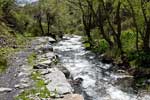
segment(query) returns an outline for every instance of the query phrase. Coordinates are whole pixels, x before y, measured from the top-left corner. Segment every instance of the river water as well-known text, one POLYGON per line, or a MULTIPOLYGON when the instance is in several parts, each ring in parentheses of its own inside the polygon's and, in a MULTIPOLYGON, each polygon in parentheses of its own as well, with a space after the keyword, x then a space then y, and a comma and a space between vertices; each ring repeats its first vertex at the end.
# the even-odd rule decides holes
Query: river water
POLYGON ((54 47, 55 52, 57 53, 60 59, 61 64, 63 64, 70 72, 73 78, 73 79, 82 78, 83 80, 81 87, 82 87, 83 95, 85 96, 85 100, 150 100, 150 95, 147 93, 140 93, 136 94, 131 86, 132 82, 133 81, 132 76, 127 75, 121 71, 115 72, 110 70, 113 66, 110 64, 104 64, 98 59, 97 59, 95 54, 89 51, 85 50, 85 49, 81 41, 82 37, 80 36, 75 35, 69 36, 65 35, 63 40, 57 43, 54 47))

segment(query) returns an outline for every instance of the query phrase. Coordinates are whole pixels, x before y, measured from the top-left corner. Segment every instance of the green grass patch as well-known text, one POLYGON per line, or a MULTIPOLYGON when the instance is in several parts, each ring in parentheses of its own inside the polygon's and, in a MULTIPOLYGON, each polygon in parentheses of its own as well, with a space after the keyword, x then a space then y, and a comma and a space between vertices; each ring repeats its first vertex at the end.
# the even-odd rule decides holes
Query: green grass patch
POLYGON ((0 73, 4 72, 6 70, 7 66, 7 60, 6 59, 2 57, 0 60, 0 73))
POLYGON ((35 82, 35 84, 33 88, 31 89, 26 90, 16 97, 16 100, 33 100, 28 96, 32 96, 30 95, 35 96, 38 94, 38 97, 43 98, 50 98, 51 96, 50 92, 49 91, 46 87, 44 80, 41 79, 41 77, 40 73, 36 72, 33 72, 31 76, 31 77, 35 82))
POLYGON ((33 53, 29 55, 27 59, 28 59, 28 62, 32 67, 35 63, 35 59, 36 61, 37 55, 34 53, 33 53))
POLYGON ((4 48, 0 48, 0 73, 4 72, 8 67, 7 65, 7 61, 8 57, 16 51, 15 49, 8 47, 4 48))

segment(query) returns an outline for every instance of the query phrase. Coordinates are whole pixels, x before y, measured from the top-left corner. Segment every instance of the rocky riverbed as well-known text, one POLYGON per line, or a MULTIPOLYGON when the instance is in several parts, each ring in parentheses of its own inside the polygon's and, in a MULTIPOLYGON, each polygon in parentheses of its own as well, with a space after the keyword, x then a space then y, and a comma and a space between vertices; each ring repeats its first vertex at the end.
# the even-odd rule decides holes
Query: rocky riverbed
MULTIPOLYGON (((0 75, 0 100, 13 100, 19 95, 23 92, 33 88, 35 88, 35 82, 31 77, 33 73, 37 73, 37 72, 41 75, 37 77, 43 80, 45 84, 44 83, 45 86, 48 90, 51 95, 50 97, 44 98, 43 98, 37 95, 41 93, 40 92, 35 95, 27 95, 29 96, 28 98, 32 100, 83 100, 82 96, 78 94, 74 94, 74 88, 69 84, 74 82, 71 79, 69 71, 64 67, 60 64, 58 62, 58 58, 56 54, 53 51, 52 43, 56 42, 55 41, 55 40, 49 37, 36 37, 26 49, 11 55, 11 56, 8 60, 8 68, 5 72, 0 75), (31 56, 35 57, 34 61, 28 61, 33 59, 28 58, 31 56), (54 95, 51 94, 56 94, 54 95)), ((18 100, 22 100, 24 99, 20 99, 18 100)))

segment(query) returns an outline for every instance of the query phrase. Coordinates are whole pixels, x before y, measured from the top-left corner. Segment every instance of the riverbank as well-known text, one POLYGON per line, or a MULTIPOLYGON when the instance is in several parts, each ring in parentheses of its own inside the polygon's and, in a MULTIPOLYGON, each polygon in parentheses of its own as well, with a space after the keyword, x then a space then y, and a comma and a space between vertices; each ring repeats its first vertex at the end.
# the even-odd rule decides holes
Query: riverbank
MULTIPOLYGON (((83 43, 85 48, 90 51, 94 53, 95 54, 97 59, 99 59, 102 63, 109 64, 113 65, 114 66, 109 69, 112 70, 116 72, 123 73, 133 77, 133 82, 132 86, 135 90, 135 94, 136 93, 140 91, 146 91, 150 92, 149 87, 150 81, 149 83, 150 77, 149 79, 150 73, 150 69, 148 64, 149 64, 148 60, 149 54, 145 54, 141 51, 140 50, 137 54, 136 50, 134 53, 133 50, 124 52, 122 55, 118 54, 118 51, 113 48, 113 49, 108 48, 107 43, 106 41, 100 40, 103 43, 101 43, 98 41, 92 41, 95 42, 91 47, 90 45, 85 37, 82 38, 82 43, 83 43), (146 62, 144 64, 144 60, 148 61, 146 62), (143 64, 142 62, 143 60, 143 64)), ((125 49, 127 49, 126 47, 125 49)))
POLYGON ((58 98, 56 99, 63 98, 59 100, 67 100, 67 98, 72 98, 72 100, 82 100, 83 98, 82 96, 75 94, 73 94, 73 89, 70 83, 69 84, 69 79, 66 78, 67 77, 69 78, 69 73, 65 68, 58 64, 57 65, 57 60, 58 60, 57 56, 53 51, 52 43, 56 41, 55 40, 49 37, 38 37, 33 40, 32 40, 30 45, 28 45, 25 49, 15 53, 11 55, 11 56, 8 60, 8 69, 6 69, 6 72, 2 73, 0 77, 0 99, 5 100, 15 100, 13 99, 19 100, 17 99, 29 100, 33 99, 34 100, 43 100, 43 98, 51 99, 54 98, 58 98))
POLYGON ((135 90, 135 94, 136 93, 140 92, 145 91, 143 92, 147 91, 149 93, 150 92, 149 87, 150 81, 149 83, 150 77, 149 79, 150 73, 150 68, 146 67, 141 67, 137 65, 133 65, 132 66, 131 61, 129 61, 128 57, 124 57, 124 61, 121 61, 121 58, 114 58, 105 53, 104 54, 100 54, 96 52, 93 52, 96 54, 96 58, 99 59, 100 59, 101 62, 106 64, 110 64, 114 66, 109 69, 112 70, 115 72, 123 73, 133 77, 132 88, 136 89, 135 90))

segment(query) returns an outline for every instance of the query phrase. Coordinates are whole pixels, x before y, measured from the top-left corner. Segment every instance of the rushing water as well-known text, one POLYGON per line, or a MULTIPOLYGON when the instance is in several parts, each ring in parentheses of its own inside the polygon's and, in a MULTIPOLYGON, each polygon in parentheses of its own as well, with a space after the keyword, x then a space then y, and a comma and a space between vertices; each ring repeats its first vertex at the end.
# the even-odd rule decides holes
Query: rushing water
POLYGON ((81 78, 83 79, 82 85, 82 89, 86 95, 86 98, 84 99, 91 100, 150 100, 150 96, 147 94, 134 94, 133 90, 130 85, 131 85, 132 81, 132 77, 123 73, 116 73, 112 71, 108 70, 113 66, 111 65, 102 63, 97 59, 95 54, 90 52, 90 51, 85 50, 85 49, 81 41, 81 36, 74 35, 72 36, 65 36, 63 40, 58 43, 54 46, 54 49, 60 58, 61 63, 69 70, 71 74, 74 79, 81 78))

